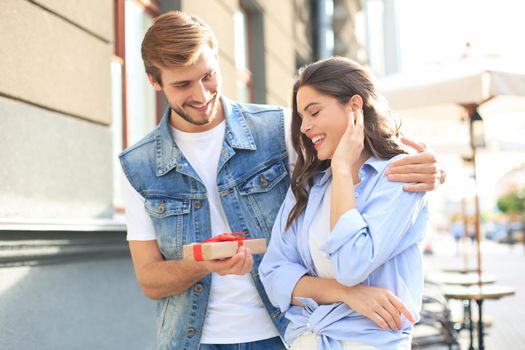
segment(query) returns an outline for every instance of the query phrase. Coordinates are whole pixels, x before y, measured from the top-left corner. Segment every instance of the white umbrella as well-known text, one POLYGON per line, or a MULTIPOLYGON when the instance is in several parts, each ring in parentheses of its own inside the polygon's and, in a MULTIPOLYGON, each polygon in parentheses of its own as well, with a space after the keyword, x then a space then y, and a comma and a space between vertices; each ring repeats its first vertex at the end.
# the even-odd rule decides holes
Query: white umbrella
MULTIPOLYGON (((382 90, 394 111, 427 106, 446 105, 454 104, 458 105, 475 104, 480 105, 489 100, 503 96, 525 96, 525 67, 523 63, 495 57, 464 55, 460 60, 429 64, 417 70, 388 76, 381 83, 382 90)), ((514 112, 516 107, 506 103, 514 112)))
POLYGON ((466 154, 470 146, 469 141, 468 125, 460 122, 469 119, 464 106, 476 107, 486 124, 489 144, 501 150, 523 150, 525 126, 525 63, 512 60, 495 57, 465 55, 458 60, 433 63, 416 70, 388 76, 380 81, 381 91, 388 101, 391 108, 401 115, 403 122, 403 132, 424 140, 439 153, 449 153, 466 154), (508 123, 512 119, 514 125, 509 130, 508 123))

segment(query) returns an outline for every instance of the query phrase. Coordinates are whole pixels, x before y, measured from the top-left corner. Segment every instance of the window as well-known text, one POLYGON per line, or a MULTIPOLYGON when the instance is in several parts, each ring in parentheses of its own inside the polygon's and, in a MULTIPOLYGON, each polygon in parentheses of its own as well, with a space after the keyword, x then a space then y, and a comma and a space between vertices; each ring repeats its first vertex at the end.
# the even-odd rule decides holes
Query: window
POLYGON ((242 7, 236 11, 234 15, 234 31, 235 59, 236 77, 237 99, 244 102, 249 102, 253 101, 253 94, 251 86, 252 78, 250 69, 250 54, 248 37, 249 35, 248 16, 245 10, 242 7))
POLYGON ((243 101, 247 102, 266 103, 266 87, 265 83, 266 79, 265 65, 264 32, 262 10, 256 1, 248 0, 241 0, 239 9, 234 13, 235 45, 235 58, 237 89, 237 99, 243 101))
POLYGON ((160 95, 150 86, 145 73, 140 51, 141 42, 147 29, 152 25, 154 17, 159 16, 159 6, 156 0, 114 0, 115 28, 115 41, 114 52, 111 69, 112 87, 112 126, 113 140, 114 206, 117 213, 122 211, 122 206, 120 202, 120 165, 118 161, 118 154, 125 148, 135 143, 155 127, 160 118, 162 112, 160 106, 160 95))

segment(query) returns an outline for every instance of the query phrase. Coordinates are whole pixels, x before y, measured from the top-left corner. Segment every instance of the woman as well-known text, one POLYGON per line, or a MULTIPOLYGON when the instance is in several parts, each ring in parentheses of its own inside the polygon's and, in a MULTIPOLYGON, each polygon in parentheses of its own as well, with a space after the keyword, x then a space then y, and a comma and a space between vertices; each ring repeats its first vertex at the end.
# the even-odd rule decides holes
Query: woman
MULTIPOLYGON (((350 307, 351 302, 343 291, 347 288, 360 285, 387 288, 404 301, 411 313, 416 316, 420 310, 423 284, 422 261, 419 245, 424 235, 427 218, 425 194, 404 192, 402 183, 389 182, 384 175, 389 163, 405 155, 398 139, 398 128, 387 108, 383 108, 370 74, 356 62, 343 58, 330 58, 310 65, 301 70, 293 89, 292 130, 292 143, 299 155, 292 175, 291 188, 274 225, 271 241, 259 269, 260 275, 270 300, 284 312, 290 321, 285 337, 293 349, 410 349, 412 326, 405 317, 395 330, 384 330, 373 316, 366 317, 350 307)), ((391 312, 389 306, 383 306, 374 312, 380 318, 391 312)))

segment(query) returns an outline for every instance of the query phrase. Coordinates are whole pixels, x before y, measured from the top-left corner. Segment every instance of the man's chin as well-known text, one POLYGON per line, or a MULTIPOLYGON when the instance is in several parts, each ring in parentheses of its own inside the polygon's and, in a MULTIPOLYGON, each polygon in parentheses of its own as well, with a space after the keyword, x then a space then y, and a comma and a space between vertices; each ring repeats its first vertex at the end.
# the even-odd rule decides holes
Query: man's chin
POLYGON ((189 123, 196 126, 201 126, 209 124, 213 121, 214 117, 213 115, 210 115, 203 112, 199 113, 198 112, 190 113, 186 112, 188 111, 183 111, 179 109, 172 109, 179 117, 188 123, 189 123))

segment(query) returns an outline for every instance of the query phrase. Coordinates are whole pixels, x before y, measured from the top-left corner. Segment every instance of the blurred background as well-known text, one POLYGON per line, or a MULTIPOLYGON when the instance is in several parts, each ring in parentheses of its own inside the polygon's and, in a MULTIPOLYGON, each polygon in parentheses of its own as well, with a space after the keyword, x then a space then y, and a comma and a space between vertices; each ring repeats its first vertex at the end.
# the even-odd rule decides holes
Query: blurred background
MULTIPOLYGON (((498 284, 509 285, 516 295, 487 303, 486 347, 496 349, 523 349, 525 337, 519 329, 525 324, 523 308, 525 280, 519 269, 524 268, 525 176, 525 75, 523 67, 524 2, 512 0, 179 0, 1 0, 0 41, 3 47, 0 63, 0 349, 153 349, 155 345, 155 303, 144 298, 135 280, 126 242, 117 155, 152 129, 159 120, 166 103, 147 83, 139 50, 144 33, 158 14, 177 9, 199 16, 212 27, 219 41, 224 94, 237 100, 288 106, 295 71, 308 62, 333 55, 347 56, 369 67, 376 74, 385 96, 402 120, 402 133, 433 148, 447 172, 447 182, 430 196, 432 218, 423 248, 430 278, 447 267, 493 273, 498 284)), ((442 339, 428 345, 448 348, 447 335, 457 339, 463 349, 470 346, 464 320, 438 320, 431 327, 442 339), (445 334, 448 321, 454 329, 445 334)))

